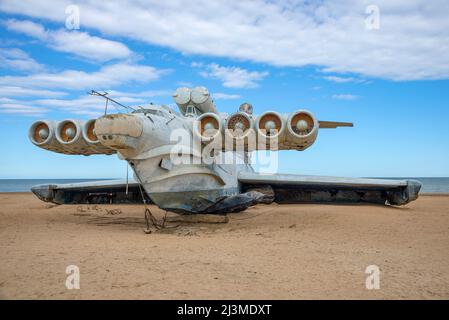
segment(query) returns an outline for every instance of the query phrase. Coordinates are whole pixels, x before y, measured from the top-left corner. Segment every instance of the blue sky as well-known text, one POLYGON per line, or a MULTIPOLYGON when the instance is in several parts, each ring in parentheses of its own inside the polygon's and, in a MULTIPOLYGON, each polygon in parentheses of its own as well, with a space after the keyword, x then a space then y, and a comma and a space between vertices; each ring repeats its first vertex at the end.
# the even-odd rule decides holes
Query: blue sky
POLYGON ((85 94, 91 89, 105 90, 118 100, 129 105, 155 103, 172 104, 171 94, 177 87, 203 85, 210 90, 220 111, 230 113, 237 110, 240 103, 247 101, 253 104, 256 114, 270 109, 286 113, 302 108, 311 110, 319 120, 352 121, 356 127, 320 131, 316 143, 304 152, 282 151, 279 155, 279 172, 289 173, 346 176, 449 176, 449 51, 447 3, 438 0, 429 4, 424 1, 378 1, 380 27, 371 29, 366 25, 368 1, 319 2, 287 1, 274 2, 253 1, 240 3, 201 1, 187 8, 178 1, 158 2, 124 1, 99 4, 92 1, 0 1, 0 130, 2 137, 2 154, 0 158, 0 178, 120 178, 126 175, 125 163, 112 156, 67 156, 39 149, 28 141, 27 134, 30 124, 39 119, 89 119, 101 113, 103 101, 85 94), (67 29, 66 20, 75 11, 65 9, 74 4, 79 8, 80 29, 67 29))

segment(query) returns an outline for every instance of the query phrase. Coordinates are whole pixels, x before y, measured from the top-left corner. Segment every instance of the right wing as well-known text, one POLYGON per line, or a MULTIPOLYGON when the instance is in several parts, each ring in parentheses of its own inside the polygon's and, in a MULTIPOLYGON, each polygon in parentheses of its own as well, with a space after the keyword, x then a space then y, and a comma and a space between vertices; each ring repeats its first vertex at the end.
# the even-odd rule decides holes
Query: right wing
POLYGON ((285 174, 264 174, 252 172, 240 172, 238 177, 239 181, 243 186, 244 190, 258 190, 268 185, 274 192, 274 201, 279 203, 328 202, 355 203, 353 202, 388 203, 394 205, 403 205, 418 198, 418 194, 422 184, 419 181, 411 180, 372 179, 358 178, 347 178, 316 176, 285 174))

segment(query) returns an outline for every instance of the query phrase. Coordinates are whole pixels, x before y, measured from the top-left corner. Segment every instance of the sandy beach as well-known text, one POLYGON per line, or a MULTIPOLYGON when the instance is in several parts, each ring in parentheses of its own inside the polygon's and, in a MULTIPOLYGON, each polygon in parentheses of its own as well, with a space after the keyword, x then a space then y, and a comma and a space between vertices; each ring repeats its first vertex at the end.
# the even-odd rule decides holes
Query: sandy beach
MULTIPOLYGON (((145 226, 142 206, 118 205, 104 206, 54 206, 40 201, 30 193, 2 193, 0 199, 0 299, 9 299, 259 299, 449 299, 449 196, 422 196, 416 201, 402 208, 368 205, 258 205, 241 213, 229 215, 229 223, 168 223, 166 229, 148 234, 143 233, 145 226), (66 277, 65 269, 69 265, 78 265, 80 272, 80 290, 68 290, 65 285, 66 277), (365 285, 367 265, 377 265, 380 270, 380 290, 368 290, 365 285)), ((165 213, 152 205, 155 216, 161 218, 165 213)))

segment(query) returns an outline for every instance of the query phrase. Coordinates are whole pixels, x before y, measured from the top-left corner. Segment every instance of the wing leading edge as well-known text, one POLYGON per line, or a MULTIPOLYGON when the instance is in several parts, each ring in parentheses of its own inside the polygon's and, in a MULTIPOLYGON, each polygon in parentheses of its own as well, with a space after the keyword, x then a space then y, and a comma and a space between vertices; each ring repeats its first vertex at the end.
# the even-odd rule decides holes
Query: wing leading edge
POLYGON ((242 185, 244 190, 260 189, 261 186, 268 186, 274 190, 274 201, 280 203, 305 203, 309 202, 318 203, 326 203, 330 202, 343 203, 356 203, 360 202, 389 204, 394 205, 403 205, 417 199, 421 185, 420 181, 412 180, 374 179, 315 176, 287 174, 265 174, 246 172, 239 173, 239 181, 242 185))

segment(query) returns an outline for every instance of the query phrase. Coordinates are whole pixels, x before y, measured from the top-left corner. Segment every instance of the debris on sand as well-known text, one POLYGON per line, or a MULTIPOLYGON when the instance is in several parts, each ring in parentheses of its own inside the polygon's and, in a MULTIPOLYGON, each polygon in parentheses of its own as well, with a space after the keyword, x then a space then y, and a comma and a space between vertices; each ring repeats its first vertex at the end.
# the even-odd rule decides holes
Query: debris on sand
POLYGON ((230 221, 229 220, 228 216, 224 215, 204 214, 196 214, 194 215, 180 215, 167 217, 167 222, 189 223, 227 223, 230 221))
POLYGON ((91 205, 93 206, 88 205, 86 206, 78 206, 77 208, 77 212, 86 212, 97 211, 101 211, 103 210, 96 205, 91 205))
POLYGON ((123 212, 119 209, 110 209, 112 210, 105 209, 108 215, 117 215, 122 213, 123 212))

